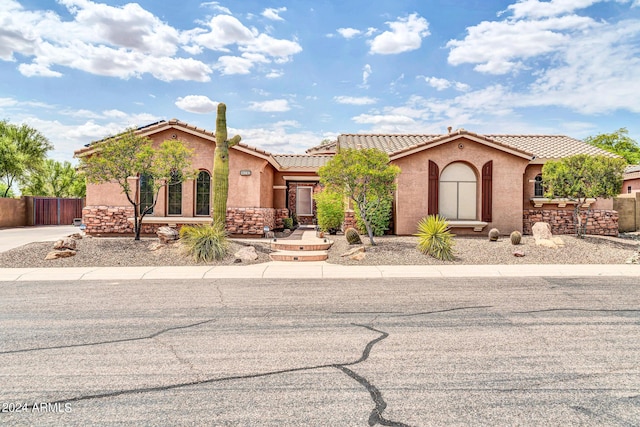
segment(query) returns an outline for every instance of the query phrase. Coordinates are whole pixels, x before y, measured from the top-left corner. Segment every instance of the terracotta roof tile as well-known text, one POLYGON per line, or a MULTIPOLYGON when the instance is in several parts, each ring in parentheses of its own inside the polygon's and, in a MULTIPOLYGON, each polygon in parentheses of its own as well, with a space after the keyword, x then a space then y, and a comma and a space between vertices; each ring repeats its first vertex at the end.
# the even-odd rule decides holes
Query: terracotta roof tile
POLYGON ((326 164, 333 156, 331 155, 279 155, 277 154, 272 156, 284 169, 297 168, 305 168, 316 169, 326 164))
POLYGON ((512 149, 546 159, 559 158, 577 154, 586 154, 616 156, 608 152, 579 140, 564 135, 483 135, 461 130, 448 134, 435 135, 431 134, 421 135, 392 135, 370 134, 345 134, 338 137, 339 146, 345 148, 377 148, 389 154, 395 154, 431 144, 456 135, 467 135, 485 140, 512 149))

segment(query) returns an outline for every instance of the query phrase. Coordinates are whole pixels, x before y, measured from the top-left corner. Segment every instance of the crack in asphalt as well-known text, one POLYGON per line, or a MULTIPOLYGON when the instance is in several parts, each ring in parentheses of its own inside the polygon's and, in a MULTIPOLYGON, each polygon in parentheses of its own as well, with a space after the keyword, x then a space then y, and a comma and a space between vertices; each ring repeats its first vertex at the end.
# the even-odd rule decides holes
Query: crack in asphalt
POLYGON ((527 311, 511 312, 514 314, 527 314, 540 313, 562 311, 567 311, 590 312, 618 313, 631 313, 640 312, 640 309, 595 309, 573 308, 549 308, 551 309, 546 309, 527 311))
POLYGON ((217 319, 210 319, 187 325, 168 328, 158 331, 150 335, 146 336, 113 340, 103 341, 90 343, 74 344, 55 346, 31 348, 14 350, 0 351, 0 354, 11 354, 49 350, 60 349, 95 346, 118 343, 138 341, 152 339, 171 331, 191 328, 215 321, 217 319))
POLYGON ((443 313, 457 311, 474 309, 491 308, 494 306, 469 306, 467 307, 459 307, 448 309, 439 310, 424 312, 413 313, 407 314, 398 314, 390 317, 412 317, 416 316, 443 313))
MULTIPOLYGON (((353 362, 328 364, 279 370, 261 373, 206 379, 163 386, 130 389, 98 394, 86 395, 49 402, 53 405, 62 405, 75 402, 115 397, 126 395, 172 390, 191 386, 195 386, 235 380, 252 379, 290 373, 328 368, 334 368, 343 372, 362 385, 368 390, 375 405, 369 417, 369 425, 373 426, 376 424, 401 427, 408 426, 407 424, 388 420, 383 417, 382 413, 387 406, 379 390, 365 378, 346 367, 359 364, 367 360, 373 347, 378 343, 388 337, 388 333, 366 325, 352 323, 352 325, 364 328, 382 335, 368 342, 364 349, 360 358, 353 362)), ((186 326, 170 328, 140 339, 154 338, 160 334, 171 330, 182 329, 213 321, 213 319, 186 326)), ((94 345, 135 340, 134 338, 91 344, 94 345)), ((50 348, 63 348, 76 347, 76 344, 71 346, 59 346, 50 348)), ((25 409, 32 410, 34 405, 27 405, 25 409)), ((28 351, 26 350, 19 350, 13 352, 28 351)))

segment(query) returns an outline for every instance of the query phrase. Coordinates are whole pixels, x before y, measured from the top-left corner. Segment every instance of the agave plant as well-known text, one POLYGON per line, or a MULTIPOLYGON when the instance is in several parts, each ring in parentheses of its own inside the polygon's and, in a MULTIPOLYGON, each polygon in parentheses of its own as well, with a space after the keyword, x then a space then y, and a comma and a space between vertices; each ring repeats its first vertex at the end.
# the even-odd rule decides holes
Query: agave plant
POLYGON ((227 253, 229 244, 224 226, 214 223, 209 225, 194 225, 196 226, 186 225, 182 226, 180 230, 180 238, 187 252, 197 261, 209 262, 215 259, 220 261, 227 253))
POLYGON ((418 237, 418 250, 423 253, 431 256, 437 259, 445 261, 453 261, 455 257, 453 248, 454 244, 453 238, 454 236, 449 230, 448 222, 445 218, 438 215, 431 215, 422 219, 418 224, 418 233, 414 234, 418 237))

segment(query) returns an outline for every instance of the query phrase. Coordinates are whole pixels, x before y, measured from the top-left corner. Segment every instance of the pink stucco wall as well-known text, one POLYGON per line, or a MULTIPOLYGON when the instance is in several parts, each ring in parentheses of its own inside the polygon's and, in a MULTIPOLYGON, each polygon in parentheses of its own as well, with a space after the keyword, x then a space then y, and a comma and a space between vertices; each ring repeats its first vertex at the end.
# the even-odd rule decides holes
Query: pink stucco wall
MULTIPOLYGON (((274 168, 268 161, 242 151, 231 148, 229 156, 229 186, 228 207, 237 208, 273 208, 273 186, 274 168), (248 170, 252 173, 246 177, 240 174, 240 170, 248 170)), ((165 140, 176 139, 183 142, 186 146, 194 151, 191 161, 192 169, 206 171, 212 174, 215 145, 212 141, 175 128, 171 128, 149 136, 155 147, 165 140)), ((87 206, 130 206, 120 187, 114 183, 105 184, 88 184, 87 189, 87 206)), ((195 181, 187 180, 182 185, 182 217, 191 217, 195 215, 195 181)), ((160 192, 153 216, 167 216, 166 202, 167 198, 167 188, 163 188, 160 192)), ((130 178, 132 189, 136 189, 136 178, 130 178)))
MULTIPOLYGON (((450 164, 456 162, 464 162, 474 170, 477 180, 476 220, 481 220, 482 186, 481 169, 486 162, 493 161, 493 175, 492 179, 493 193, 493 221, 486 226, 486 231, 494 227, 507 234, 514 230, 522 231, 522 206, 523 176, 528 160, 465 138, 461 138, 448 143, 392 161, 402 169, 397 181, 396 207, 397 217, 395 226, 396 234, 403 235, 415 234, 418 221, 428 215, 428 161, 433 161, 438 165, 440 173, 450 164)), ((479 234, 467 229, 456 229, 455 234, 479 234)))

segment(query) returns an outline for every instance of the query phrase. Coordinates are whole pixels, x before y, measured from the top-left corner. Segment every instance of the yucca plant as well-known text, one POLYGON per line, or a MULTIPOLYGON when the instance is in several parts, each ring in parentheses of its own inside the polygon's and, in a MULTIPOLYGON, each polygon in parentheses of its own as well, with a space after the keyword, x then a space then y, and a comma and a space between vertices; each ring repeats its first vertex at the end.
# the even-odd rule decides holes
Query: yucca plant
POLYGON ((423 253, 431 256, 437 259, 445 261, 453 261, 455 256, 453 248, 454 244, 453 238, 454 236, 449 230, 448 221, 439 215, 431 215, 422 219, 418 224, 418 233, 414 234, 418 237, 418 250, 423 253))
POLYGON ((208 225, 185 225, 180 228, 180 238, 187 252, 198 262, 209 262, 213 260, 221 260, 227 253, 229 244, 224 226, 215 223, 208 225))

